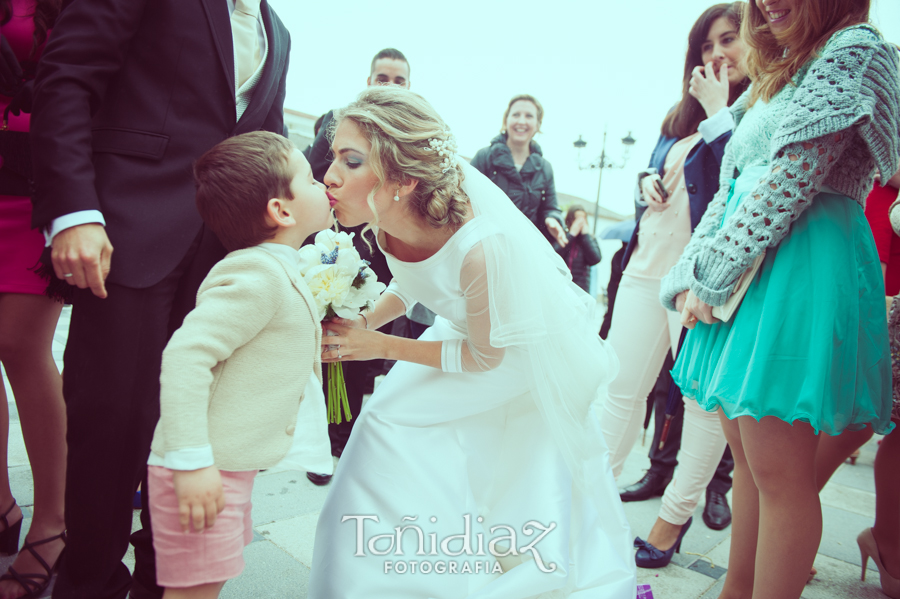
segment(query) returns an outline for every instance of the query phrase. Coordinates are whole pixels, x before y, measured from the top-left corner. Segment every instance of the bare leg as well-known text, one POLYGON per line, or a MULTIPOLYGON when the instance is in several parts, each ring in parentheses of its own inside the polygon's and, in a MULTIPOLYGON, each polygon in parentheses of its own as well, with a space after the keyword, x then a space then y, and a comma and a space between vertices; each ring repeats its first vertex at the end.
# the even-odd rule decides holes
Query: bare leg
POLYGON ((744 453, 759 492, 759 533, 756 560, 753 599, 799 599, 808 578, 821 539, 822 517, 815 472, 818 437, 810 425, 798 421, 792 425, 772 416, 765 416, 758 422, 747 415, 738 418, 744 453))
POLYGON ((163 599, 217 599, 221 590, 225 582, 218 582, 184 588, 166 588, 163 595, 163 599))
POLYGON ((821 435, 816 460, 816 473, 818 489, 821 491, 839 466, 856 450, 868 441, 873 436, 873 431, 869 425, 865 429, 858 431, 846 431, 837 436, 821 435))
POLYGON ((876 518, 873 530, 883 565, 889 574, 895 578, 900 578, 900 478, 897 473, 900 468, 900 434, 896 429, 883 439, 876 456, 875 467, 876 501, 876 518))
POLYGON ((757 546, 759 534, 759 493, 745 455, 739 423, 735 420, 728 420, 720 409, 719 416, 734 459, 732 498, 731 505, 733 514, 729 566, 720 599, 748 599, 753 596, 757 546))
MULTIPOLYGON (((0 460, 0 464, 6 465, 8 456, 9 417, 8 400, 4 385, 0 383, 0 460)), ((14 499, 9 485, 8 468, 4 468, 3 474, 0 477, 0 514, 4 513, 13 503, 14 499)), ((22 518, 22 513, 20 508, 16 505, 7 516, 7 521, 10 525, 14 524, 22 518)), ((0 520, 0 532, 6 529, 0 520)))
MULTIPOLYGON (((27 540, 36 541, 56 535, 64 530, 64 491, 66 446, 65 437, 65 408, 62 396, 62 381, 52 356, 52 339, 61 308, 60 304, 43 296, 20 294, 1 294, 0 299, 0 355, 14 392, 34 481, 34 515, 27 540)), ((22 552, 13 564, 19 573, 44 573, 43 569, 30 553, 22 552)), ((41 546, 37 550, 50 565, 54 564, 65 545, 60 541, 41 546)), ((23 596, 24 590, 15 581, 4 581, 0 586, 0 597, 7 599, 23 596)), ((8 414, 5 419, 8 435, 8 414)), ((8 480, 0 489, 8 486, 8 480)))

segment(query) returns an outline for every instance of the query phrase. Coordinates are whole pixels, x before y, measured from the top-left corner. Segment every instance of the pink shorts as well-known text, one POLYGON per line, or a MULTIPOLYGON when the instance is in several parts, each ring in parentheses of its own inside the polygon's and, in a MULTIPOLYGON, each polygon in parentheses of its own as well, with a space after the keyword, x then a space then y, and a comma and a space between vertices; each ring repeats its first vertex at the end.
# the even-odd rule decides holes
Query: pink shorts
POLYGON ((243 548, 253 540, 253 529, 251 517, 251 494, 256 471, 232 472, 220 471, 225 498, 225 508, 218 516, 214 526, 201 534, 192 530, 188 533, 182 532, 179 518, 177 498, 174 489, 172 471, 160 466, 148 466, 149 497, 154 549, 156 554, 157 585, 168 588, 183 588, 224 581, 237 577, 244 569, 243 548))

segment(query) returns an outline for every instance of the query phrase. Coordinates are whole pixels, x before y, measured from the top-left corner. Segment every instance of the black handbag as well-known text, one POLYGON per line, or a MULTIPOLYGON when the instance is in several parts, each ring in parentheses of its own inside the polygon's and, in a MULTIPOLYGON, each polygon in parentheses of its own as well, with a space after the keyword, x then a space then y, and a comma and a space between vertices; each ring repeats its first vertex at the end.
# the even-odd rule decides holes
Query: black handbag
POLYGON ((0 126, 0 195, 19 196, 30 196, 32 192, 32 163, 30 141, 30 133, 20 131, 9 131, 8 126, 9 108, 7 107, 3 114, 2 126, 0 126))

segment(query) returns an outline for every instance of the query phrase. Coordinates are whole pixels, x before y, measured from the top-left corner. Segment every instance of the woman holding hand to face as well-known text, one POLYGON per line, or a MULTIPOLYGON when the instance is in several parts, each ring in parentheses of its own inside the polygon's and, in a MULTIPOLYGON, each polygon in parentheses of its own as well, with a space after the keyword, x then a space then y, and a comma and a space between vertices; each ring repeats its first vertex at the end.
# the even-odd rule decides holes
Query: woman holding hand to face
POLYGON ((566 263, 572 275, 573 282, 585 291, 590 293, 591 267, 599 263, 602 259, 597 240, 587 231, 587 213, 581 205, 574 204, 568 208, 566 215, 566 224, 567 230, 566 237, 568 242, 566 246, 561 246, 557 240, 552 243, 553 247, 566 263))
MULTIPOLYGON (((699 17, 689 34, 683 81, 683 97, 662 123, 662 133, 647 170, 639 173, 636 194, 639 222, 625 255, 625 268, 619 289, 609 339, 621 362, 621 370, 610 387, 610 396, 601 418, 604 436, 609 446, 614 476, 619 475, 641 429, 647 398, 670 350, 674 355, 682 328, 677 314, 667 312, 659 303, 661 280, 678 259, 717 188, 717 173, 735 122, 727 107, 747 88, 748 81, 741 65, 745 50, 738 33, 744 3, 714 4, 699 17)), ((640 567, 663 567, 671 560, 703 492, 713 476, 725 449, 725 438, 717 418, 700 410, 695 404, 686 403, 678 476, 666 491, 660 519, 636 556, 640 567)), ((658 473, 665 480, 671 473, 658 473)), ((658 494, 666 486, 662 480, 658 494)))
POLYGON ((822 520, 815 469, 820 433, 835 435, 870 425, 878 434, 891 431, 891 377, 882 276, 877 252, 862 208, 876 168, 883 173, 896 173, 900 151, 900 94, 898 54, 868 22, 869 0, 754 0, 742 25, 742 39, 750 46, 747 63, 753 85, 731 108, 738 123, 723 159, 720 190, 710 204, 689 245, 662 284, 661 301, 669 310, 683 311, 683 321, 690 329, 672 373, 681 390, 708 412, 718 412, 735 460, 731 554, 721 598, 796 599, 805 587, 821 536, 822 520), (724 305, 739 278, 763 251, 765 255, 735 314, 725 323, 712 316, 712 307, 724 305))

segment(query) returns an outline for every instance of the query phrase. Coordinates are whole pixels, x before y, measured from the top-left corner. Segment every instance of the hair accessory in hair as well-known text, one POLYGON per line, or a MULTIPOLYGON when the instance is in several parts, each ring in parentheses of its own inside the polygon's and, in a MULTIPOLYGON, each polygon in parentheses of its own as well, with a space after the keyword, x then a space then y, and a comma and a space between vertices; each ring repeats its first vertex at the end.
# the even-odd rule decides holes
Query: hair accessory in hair
POLYGON ((445 173, 456 166, 458 159, 457 152, 457 146, 455 138, 449 130, 443 130, 441 137, 428 138, 429 147, 425 150, 433 151, 443 158, 441 162, 442 173, 445 173))

